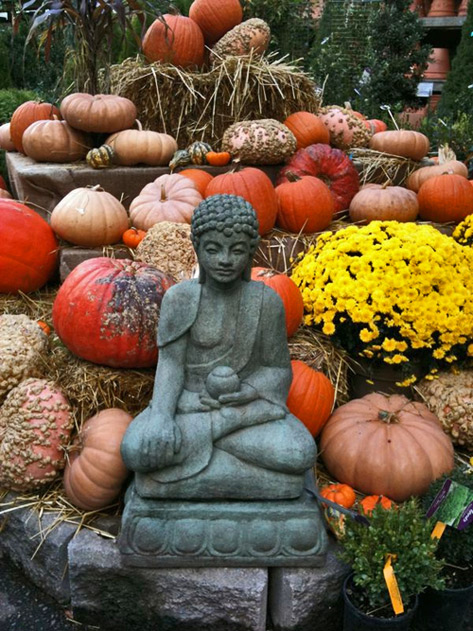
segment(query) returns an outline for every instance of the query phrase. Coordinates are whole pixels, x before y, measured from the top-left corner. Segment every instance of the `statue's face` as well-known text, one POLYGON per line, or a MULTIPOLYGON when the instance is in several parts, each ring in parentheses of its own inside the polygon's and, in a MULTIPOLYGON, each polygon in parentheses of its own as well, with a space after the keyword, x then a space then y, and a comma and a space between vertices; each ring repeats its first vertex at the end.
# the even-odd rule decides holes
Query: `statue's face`
POLYGON ((199 263, 205 271, 207 276, 207 281, 212 281, 219 284, 230 284, 241 278, 245 269, 249 263, 252 253, 250 242, 250 238, 244 233, 238 233, 234 232, 229 236, 224 235, 223 233, 216 230, 210 230, 201 235, 198 250, 198 255, 199 263))

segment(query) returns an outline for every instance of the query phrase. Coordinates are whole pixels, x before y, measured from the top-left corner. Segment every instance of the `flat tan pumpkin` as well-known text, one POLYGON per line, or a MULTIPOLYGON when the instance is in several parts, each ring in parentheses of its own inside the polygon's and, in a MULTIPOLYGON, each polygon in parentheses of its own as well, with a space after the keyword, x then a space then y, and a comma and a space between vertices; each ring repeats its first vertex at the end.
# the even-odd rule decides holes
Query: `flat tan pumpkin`
POLYGON ((173 137, 164 133, 143 130, 141 124, 138 120, 138 130, 130 129, 119 132, 107 138, 105 144, 109 145, 114 151, 114 163, 125 166, 133 166, 139 164, 144 164, 152 166, 164 166, 168 164, 178 147, 177 143, 173 137))
POLYGON ((441 164, 423 167, 413 172, 406 181, 406 186, 408 189, 417 193, 424 182, 433 177, 447 173, 452 173, 464 176, 466 179, 468 176, 468 171, 467 167, 464 163, 457 160, 450 160, 441 164))
POLYGON ((60 105, 61 116, 73 127, 87 132, 106 133, 111 133, 132 127, 137 115, 137 110, 133 102, 124 97, 108 94, 98 94, 94 95, 83 93, 73 93, 64 98, 60 105))
POLYGON ((194 209, 203 199, 197 188, 196 184, 189 178, 176 174, 165 174, 145 186, 140 193, 132 202, 129 209, 131 222, 138 229, 147 230, 152 226, 161 221, 167 221, 179 223, 190 223, 194 209))
POLYGON ((27 128, 23 134, 22 141, 24 153, 29 157, 38 162, 48 162, 61 163, 72 162, 83 159, 86 155, 91 147, 91 141, 89 136, 85 133, 73 128, 65 120, 52 120, 46 119, 34 122, 27 128))
POLYGON ((367 223, 374 220, 387 221, 391 220, 403 222, 414 221, 417 217, 419 210, 419 206, 416 193, 399 186, 391 186, 372 184, 370 186, 362 188, 353 198, 350 203, 349 210, 350 219, 355 222, 360 222, 367 223))
POLYGON ((389 130, 374 134, 371 139, 369 145, 371 149, 389 154, 410 158, 413 160, 418 161, 425 157, 429 151, 430 145, 429 139, 423 134, 419 132, 411 130, 389 130))

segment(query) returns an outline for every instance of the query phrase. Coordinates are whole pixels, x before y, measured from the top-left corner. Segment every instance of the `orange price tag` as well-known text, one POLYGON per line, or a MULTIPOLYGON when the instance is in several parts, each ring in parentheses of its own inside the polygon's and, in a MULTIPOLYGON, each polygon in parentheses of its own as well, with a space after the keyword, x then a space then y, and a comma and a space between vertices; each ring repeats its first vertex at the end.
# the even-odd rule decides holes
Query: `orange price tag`
POLYGON ((446 524, 440 521, 437 521, 431 534, 431 538, 434 539, 440 539, 444 532, 446 527, 446 524))
POLYGON ((385 565, 383 569, 383 573, 390 597, 393 609, 396 615, 404 613, 404 607, 398 585, 392 565, 392 561, 396 559, 395 555, 389 554, 388 553, 385 565))

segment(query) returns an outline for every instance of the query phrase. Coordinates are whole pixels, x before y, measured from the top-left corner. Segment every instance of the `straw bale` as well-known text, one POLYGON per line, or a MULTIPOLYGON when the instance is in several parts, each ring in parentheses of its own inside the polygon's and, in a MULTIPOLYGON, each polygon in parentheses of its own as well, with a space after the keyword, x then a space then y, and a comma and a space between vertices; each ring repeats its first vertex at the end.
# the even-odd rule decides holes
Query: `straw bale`
POLYGON ((130 58, 110 68, 110 92, 130 99, 135 103, 143 128, 172 134, 181 149, 196 140, 206 140, 217 150, 224 132, 231 124, 239 121, 270 118, 283 122, 290 113, 302 110, 317 113, 321 102, 321 91, 307 74, 297 66, 297 61, 286 63, 286 57, 278 58, 274 53, 261 58, 251 55, 244 57, 227 56, 222 59, 209 70, 202 72, 189 72, 169 64, 155 63, 149 64, 139 58, 130 58))
POLYGON ((349 152, 354 164, 359 172, 361 186, 369 183, 384 184, 388 181, 397 186, 402 186, 410 175, 420 167, 419 163, 408 158, 389 154, 366 148, 352 148, 349 152))

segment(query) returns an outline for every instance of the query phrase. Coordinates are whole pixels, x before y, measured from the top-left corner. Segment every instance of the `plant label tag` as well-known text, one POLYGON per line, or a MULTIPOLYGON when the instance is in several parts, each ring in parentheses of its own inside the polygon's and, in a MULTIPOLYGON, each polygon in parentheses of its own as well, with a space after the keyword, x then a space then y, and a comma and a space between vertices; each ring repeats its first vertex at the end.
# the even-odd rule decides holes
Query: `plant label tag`
POLYGON ((396 615, 404 613, 404 608, 401 595, 392 565, 392 560, 396 558, 393 554, 387 554, 387 560, 383 569, 383 574, 388 590, 394 612, 396 615))
POLYGON ((446 524, 440 521, 437 521, 433 530, 431 534, 431 538, 434 539, 440 539, 444 532, 446 527, 446 524))
POLYGON ((435 514, 438 521, 461 530, 465 529, 473 520, 473 490, 465 486, 448 479, 447 479, 426 513, 428 518, 435 514))
POLYGON ((417 92, 416 96, 421 97, 428 97, 432 95, 434 86, 433 82, 419 82, 417 86, 417 92))

